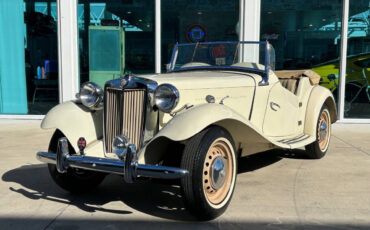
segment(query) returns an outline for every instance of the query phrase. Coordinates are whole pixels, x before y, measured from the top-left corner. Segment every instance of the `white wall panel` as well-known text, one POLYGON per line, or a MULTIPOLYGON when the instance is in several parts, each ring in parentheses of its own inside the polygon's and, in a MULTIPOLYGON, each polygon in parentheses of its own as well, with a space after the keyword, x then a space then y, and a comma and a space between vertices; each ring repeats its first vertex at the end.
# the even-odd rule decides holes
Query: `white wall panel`
POLYGON ((345 86, 346 78, 347 56, 347 51, 348 31, 349 9, 349 0, 343 0, 342 17, 342 26, 341 37, 342 37, 341 41, 340 62, 339 83, 338 114, 338 120, 343 120, 344 118, 344 103, 345 86))
MULTIPOLYGON (((261 0, 240 0, 240 14, 239 18, 240 28, 239 41, 260 41, 260 27, 261 5, 261 0)), ((258 47, 252 47, 249 45, 247 45, 241 49, 243 60, 247 60, 249 61, 254 60, 257 64, 259 61, 259 51, 258 47)))
POLYGON ((57 0, 58 22, 58 42, 59 64, 59 94, 61 103, 75 98, 75 94, 79 91, 79 58, 78 50, 77 7, 77 0, 57 0))
POLYGON ((161 0, 155 0, 155 73, 161 73, 161 0))

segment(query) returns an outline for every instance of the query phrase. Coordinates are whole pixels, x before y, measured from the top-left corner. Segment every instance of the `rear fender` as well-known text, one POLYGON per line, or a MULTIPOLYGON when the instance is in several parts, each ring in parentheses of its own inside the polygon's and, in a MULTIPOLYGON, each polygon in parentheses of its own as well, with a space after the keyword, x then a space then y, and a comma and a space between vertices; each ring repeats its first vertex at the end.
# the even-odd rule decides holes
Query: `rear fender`
MULTIPOLYGON (((57 129, 61 131, 67 138, 77 154, 78 152, 77 141, 79 137, 84 137, 88 145, 93 142, 102 138, 103 134, 103 111, 101 110, 96 111, 92 111, 83 106, 74 102, 70 101, 56 106, 47 113, 41 124, 41 129, 57 129)), ((102 156, 104 156, 104 153, 102 149, 102 156)))
POLYGON ((337 114, 335 101, 331 91, 324 87, 320 86, 316 86, 312 89, 311 94, 307 105, 306 112, 304 132, 304 133, 311 136, 316 137, 317 121, 320 114, 321 109, 324 104, 328 106, 331 117, 331 123, 333 123, 337 121, 337 114))

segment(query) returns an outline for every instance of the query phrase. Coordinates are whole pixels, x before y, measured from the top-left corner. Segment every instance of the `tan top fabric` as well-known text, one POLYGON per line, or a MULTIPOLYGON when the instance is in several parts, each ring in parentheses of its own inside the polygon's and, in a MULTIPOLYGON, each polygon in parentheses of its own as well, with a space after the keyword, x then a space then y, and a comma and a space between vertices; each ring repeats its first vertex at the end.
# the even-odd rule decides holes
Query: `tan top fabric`
POLYGON ((297 90, 297 86, 298 82, 297 79, 291 79, 288 78, 284 79, 279 79, 279 80, 281 83, 281 85, 293 93, 296 94, 297 90))
POLYGON ((282 70, 278 71, 274 71, 274 72, 279 79, 297 79, 297 80, 303 77, 308 77, 311 83, 312 84, 314 85, 319 84, 320 80, 321 77, 315 72, 311 70, 282 70))

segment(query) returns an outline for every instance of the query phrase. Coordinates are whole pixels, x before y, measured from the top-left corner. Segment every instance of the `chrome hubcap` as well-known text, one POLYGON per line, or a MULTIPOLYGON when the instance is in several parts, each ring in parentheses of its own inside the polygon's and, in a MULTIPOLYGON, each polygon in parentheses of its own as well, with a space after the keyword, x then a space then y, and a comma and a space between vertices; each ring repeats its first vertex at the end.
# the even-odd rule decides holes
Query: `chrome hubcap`
POLYGON ((327 133, 327 125, 326 121, 323 121, 320 126, 320 135, 321 139, 325 138, 327 133))
POLYGON ((218 189, 222 187, 225 181, 226 174, 227 168, 226 160, 223 157, 219 156, 212 162, 211 171, 211 176, 210 174, 211 180, 211 184, 213 188, 217 190, 218 189))

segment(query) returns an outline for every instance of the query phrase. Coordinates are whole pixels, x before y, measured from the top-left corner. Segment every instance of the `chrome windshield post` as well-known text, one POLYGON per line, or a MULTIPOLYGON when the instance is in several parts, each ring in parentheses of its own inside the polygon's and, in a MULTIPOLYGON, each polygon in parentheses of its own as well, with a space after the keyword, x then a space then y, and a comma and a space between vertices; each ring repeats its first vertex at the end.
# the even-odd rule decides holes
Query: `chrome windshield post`
POLYGON ((263 77, 262 79, 258 84, 258 86, 268 86, 269 85, 268 78, 269 77, 263 77))
POLYGON ((178 44, 177 42, 172 52, 172 55, 171 60, 169 64, 169 69, 168 67, 167 72, 171 72, 175 68, 174 63, 176 62, 178 51, 178 44))
POLYGON ((271 68, 271 59, 270 55, 271 47, 268 41, 267 40, 264 42, 265 46, 265 69, 264 76, 263 76, 261 81, 258 84, 258 86, 268 86, 269 84, 269 75, 271 68))

